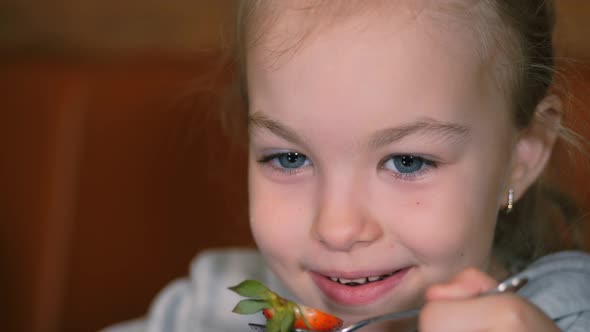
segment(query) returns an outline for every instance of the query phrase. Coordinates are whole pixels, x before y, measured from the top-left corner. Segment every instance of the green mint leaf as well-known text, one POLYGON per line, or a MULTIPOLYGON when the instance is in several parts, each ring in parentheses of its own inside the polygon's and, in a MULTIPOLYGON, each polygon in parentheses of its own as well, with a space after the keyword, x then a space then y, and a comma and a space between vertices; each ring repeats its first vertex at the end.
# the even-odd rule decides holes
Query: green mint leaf
POLYGON ((232 312, 239 314, 247 315, 256 313, 264 309, 271 307, 270 302, 263 300, 248 299, 240 301, 234 308, 232 312))
POLYGON ((228 288, 231 290, 244 297, 253 298, 251 299, 268 300, 273 297, 273 292, 266 287, 265 285, 258 281, 254 280, 246 280, 235 286, 228 288))
POLYGON ((280 330, 282 331, 280 332, 290 332, 292 331, 295 320, 295 315, 293 311, 291 310, 285 310, 285 315, 282 317, 280 330))
POLYGON ((275 312, 275 314, 271 319, 267 321, 266 328, 266 332, 282 332, 281 329, 281 323, 282 323, 280 311, 279 312, 275 312))

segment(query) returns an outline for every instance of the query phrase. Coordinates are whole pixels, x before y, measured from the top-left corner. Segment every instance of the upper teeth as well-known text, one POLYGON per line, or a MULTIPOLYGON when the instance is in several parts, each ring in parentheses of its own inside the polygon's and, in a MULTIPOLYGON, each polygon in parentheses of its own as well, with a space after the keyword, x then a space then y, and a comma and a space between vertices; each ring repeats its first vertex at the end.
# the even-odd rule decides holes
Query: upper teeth
POLYGON ((376 281, 381 280, 390 275, 392 275, 390 273, 389 275, 373 276, 354 279, 339 278, 335 277, 330 277, 331 281, 338 282, 342 284, 356 284, 360 285, 364 284, 368 282, 372 282, 376 281))

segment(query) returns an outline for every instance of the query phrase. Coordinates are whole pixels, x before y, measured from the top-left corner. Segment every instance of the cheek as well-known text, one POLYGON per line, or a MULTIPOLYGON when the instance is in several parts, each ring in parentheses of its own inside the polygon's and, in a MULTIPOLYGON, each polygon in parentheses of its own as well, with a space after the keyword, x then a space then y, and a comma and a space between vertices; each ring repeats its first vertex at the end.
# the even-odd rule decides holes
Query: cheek
POLYGON ((434 202, 425 202, 424 205, 429 205, 429 211, 417 212, 414 215, 415 224, 406 229, 403 240, 420 256, 426 261, 433 263, 442 262, 447 265, 452 261, 478 265, 487 259, 491 242, 494 221, 479 211, 464 208, 463 210, 458 211, 440 201, 434 202))
POLYGON ((489 257, 496 217, 495 206, 492 199, 494 191, 482 192, 482 188, 490 187, 481 182, 481 176, 465 176, 469 174, 462 170, 457 170, 455 174, 448 174, 430 187, 413 192, 407 190, 402 194, 398 193, 390 194, 387 199, 378 203, 381 207, 383 215, 387 214, 389 232, 395 236, 391 240, 394 246, 397 241, 407 250, 419 260, 430 266, 447 269, 452 272, 459 270, 467 266, 476 266, 484 269, 489 257), (397 196, 397 204, 392 209, 391 200, 392 195, 397 196))
POLYGON ((309 228, 305 214, 303 192, 290 190, 284 186, 278 186, 267 179, 255 169, 250 169, 249 174, 249 191, 250 225, 253 236, 259 249, 265 256, 283 259, 292 259, 298 251, 293 249, 303 242, 303 238, 309 233, 309 228))

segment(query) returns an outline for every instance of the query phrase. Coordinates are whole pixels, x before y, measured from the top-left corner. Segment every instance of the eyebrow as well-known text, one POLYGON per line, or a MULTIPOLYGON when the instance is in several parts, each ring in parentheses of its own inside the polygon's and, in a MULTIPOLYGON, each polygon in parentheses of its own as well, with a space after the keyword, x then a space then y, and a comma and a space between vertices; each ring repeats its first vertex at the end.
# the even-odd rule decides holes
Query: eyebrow
POLYGON ((267 130, 276 135, 284 139, 293 143, 300 144, 304 142, 298 134, 295 131, 288 127, 260 112, 254 112, 248 116, 249 129, 263 129, 267 130))
POLYGON ((376 149, 393 143, 400 140, 409 135, 422 134, 430 137, 434 139, 439 139, 443 141, 450 141, 456 144, 464 143, 466 141, 470 138, 470 129, 463 125, 455 123, 443 122, 431 118, 427 118, 422 120, 397 127, 384 129, 379 131, 372 136, 369 142, 369 146, 376 149))
MULTIPOLYGON (((396 127, 383 129, 376 132, 369 140, 368 146, 373 149, 378 149, 398 141, 410 135, 422 134, 426 136, 444 141, 450 141, 455 144, 465 143, 470 137, 470 129, 463 125, 455 123, 444 122, 429 118, 426 118, 421 120, 400 126, 396 127)), ((283 124, 258 111, 253 113, 248 116, 250 130, 257 129, 264 129, 288 141, 298 144, 302 144, 303 140, 295 131, 283 124)))

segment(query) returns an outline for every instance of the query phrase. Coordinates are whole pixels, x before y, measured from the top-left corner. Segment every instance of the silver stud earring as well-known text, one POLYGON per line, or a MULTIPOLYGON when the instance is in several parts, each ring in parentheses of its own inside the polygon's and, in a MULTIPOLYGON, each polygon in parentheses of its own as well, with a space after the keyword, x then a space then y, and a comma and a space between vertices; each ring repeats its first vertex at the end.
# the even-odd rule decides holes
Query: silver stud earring
POLYGON ((506 208, 506 212, 507 214, 511 212, 512 212, 514 205, 514 189, 510 188, 508 191, 508 199, 506 208))

